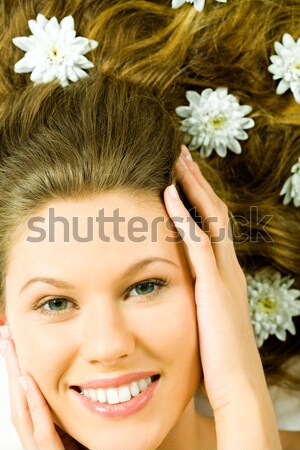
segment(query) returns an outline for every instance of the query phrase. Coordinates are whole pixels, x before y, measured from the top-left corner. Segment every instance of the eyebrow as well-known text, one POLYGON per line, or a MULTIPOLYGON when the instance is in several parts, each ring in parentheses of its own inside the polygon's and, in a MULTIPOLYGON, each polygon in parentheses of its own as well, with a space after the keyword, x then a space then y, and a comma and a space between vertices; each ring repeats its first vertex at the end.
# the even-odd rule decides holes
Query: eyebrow
MULTIPOLYGON (((172 261, 168 259, 160 257, 156 257, 152 258, 148 258, 133 264, 127 268, 123 275, 124 279, 129 276, 131 272, 140 270, 153 263, 158 262, 162 262, 167 263, 178 268, 179 266, 172 261)), ((54 286, 58 288, 69 289, 74 289, 74 286, 64 281, 58 279, 46 277, 36 277, 32 278, 26 282, 20 290, 20 294, 30 285, 36 282, 42 282, 54 286)))

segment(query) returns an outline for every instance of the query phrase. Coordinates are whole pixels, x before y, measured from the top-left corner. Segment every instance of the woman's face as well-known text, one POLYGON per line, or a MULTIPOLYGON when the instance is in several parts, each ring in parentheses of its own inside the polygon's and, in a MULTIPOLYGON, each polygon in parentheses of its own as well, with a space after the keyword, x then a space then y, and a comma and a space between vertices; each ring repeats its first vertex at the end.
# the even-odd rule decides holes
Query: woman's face
POLYGON ((109 192, 85 199, 53 202, 40 211, 38 221, 27 222, 23 234, 11 250, 6 283, 7 318, 12 330, 21 369, 34 377, 51 408, 55 422, 86 447, 93 449, 153 449, 166 444, 169 435, 176 441, 176 434, 190 415, 194 414, 193 397, 200 378, 200 367, 193 282, 182 245, 175 242, 175 232, 167 222, 168 216, 162 203, 151 197, 138 197, 122 192, 109 192), (151 375, 159 375, 159 380, 144 384, 151 375))

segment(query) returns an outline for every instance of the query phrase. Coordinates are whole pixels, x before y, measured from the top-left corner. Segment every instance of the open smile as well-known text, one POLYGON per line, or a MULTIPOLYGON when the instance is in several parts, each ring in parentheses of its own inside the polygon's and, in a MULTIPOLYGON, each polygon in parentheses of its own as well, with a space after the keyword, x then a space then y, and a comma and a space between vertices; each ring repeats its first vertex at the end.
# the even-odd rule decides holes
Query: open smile
POLYGON ((71 386, 71 390, 80 401, 92 412, 108 418, 119 418, 131 415, 141 410, 146 406, 153 396, 159 383, 160 375, 157 374, 147 378, 143 378, 133 381, 129 384, 113 388, 90 388, 88 389, 77 386, 71 386))

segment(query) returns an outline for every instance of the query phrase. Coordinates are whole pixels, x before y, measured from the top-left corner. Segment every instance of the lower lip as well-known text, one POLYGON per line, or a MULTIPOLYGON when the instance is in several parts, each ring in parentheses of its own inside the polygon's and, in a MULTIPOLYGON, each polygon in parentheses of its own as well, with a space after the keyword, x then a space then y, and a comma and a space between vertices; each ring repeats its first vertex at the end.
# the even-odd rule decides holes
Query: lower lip
POLYGON ((100 403, 88 398, 82 394, 72 389, 71 390, 76 397, 92 412, 106 418, 114 418, 114 419, 127 417, 132 415, 145 408, 152 398, 158 386, 160 378, 154 381, 141 393, 136 397, 134 397, 129 401, 113 405, 106 403, 100 403))

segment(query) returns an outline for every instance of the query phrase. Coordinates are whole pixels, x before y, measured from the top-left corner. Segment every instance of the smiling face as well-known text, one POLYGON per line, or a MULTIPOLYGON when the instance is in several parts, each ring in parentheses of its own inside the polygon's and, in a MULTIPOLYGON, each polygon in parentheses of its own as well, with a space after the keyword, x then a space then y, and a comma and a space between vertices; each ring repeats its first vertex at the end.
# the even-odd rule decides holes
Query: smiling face
MULTIPOLYGON (((37 225, 45 231, 44 235, 27 227, 11 251, 7 274, 6 291, 7 317, 11 327, 21 369, 31 374, 37 382, 52 410, 55 422, 86 447, 94 449, 154 449, 168 442, 168 434, 179 443, 180 433, 187 432, 181 423, 188 423, 194 414, 193 397, 200 379, 200 367, 193 282, 182 244, 174 242, 175 233, 167 223, 168 216, 162 203, 150 197, 141 198, 124 193, 110 192, 86 199, 55 202, 48 205, 38 214, 46 219, 37 225), (155 374, 160 375, 159 380, 150 384, 144 392, 128 401, 106 407, 110 395, 114 398, 115 392, 105 390, 107 397, 104 406, 86 398, 78 392, 91 381, 96 381, 95 387, 99 387, 103 379, 112 379, 133 373, 132 379, 121 380, 118 385, 124 387, 132 382, 155 374), (102 230, 99 210, 104 212, 104 218, 111 218, 119 208, 119 219, 105 223, 102 230), (69 231, 60 223, 53 224, 53 216, 68 219, 69 231), (40 242, 31 242, 26 239, 41 237, 40 242), (134 223, 132 217, 144 218, 134 223), (80 238, 86 237, 86 242, 80 242, 80 238), (50 236, 51 225, 55 234, 50 236), (38 277, 45 280, 31 280, 38 277)), ((84 391, 89 396, 98 395, 98 390, 84 391)))

